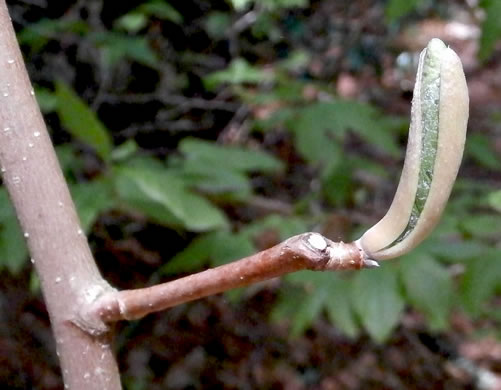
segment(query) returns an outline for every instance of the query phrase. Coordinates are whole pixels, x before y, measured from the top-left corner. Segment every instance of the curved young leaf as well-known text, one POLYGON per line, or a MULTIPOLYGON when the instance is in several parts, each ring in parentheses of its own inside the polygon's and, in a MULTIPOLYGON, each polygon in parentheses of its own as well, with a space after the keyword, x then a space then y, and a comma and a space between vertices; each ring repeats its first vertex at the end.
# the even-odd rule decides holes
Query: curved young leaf
POLYGON ((385 216, 362 236, 358 242, 368 257, 380 260, 393 258, 408 252, 417 246, 432 230, 438 222, 447 202, 461 162, 465 141, 469 107, 468 90, 460 59, 455 52, 438 39, 432 39, 421 54, 414 92, 409 138, 404 165, 398 187, 392 203, 385 216))

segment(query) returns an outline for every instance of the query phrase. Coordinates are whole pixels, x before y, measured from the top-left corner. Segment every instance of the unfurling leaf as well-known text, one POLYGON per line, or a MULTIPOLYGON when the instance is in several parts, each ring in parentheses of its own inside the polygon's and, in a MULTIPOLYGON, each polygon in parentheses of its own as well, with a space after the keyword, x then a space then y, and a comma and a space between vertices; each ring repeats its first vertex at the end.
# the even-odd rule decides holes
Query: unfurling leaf
POLYGON ((419 244, 431 231, 438 222, 446 204, 458 171, 463 152, 467 127, 469 99, 466 82, 460 59, 455 52, 438 39, 432 39, 421 54, 414 94, 408 145, 403 169, 398 188, 387 215, 360 238, 359 243, 361 247, 369 257, 381 260, 396 257, 408 252, 419 244))

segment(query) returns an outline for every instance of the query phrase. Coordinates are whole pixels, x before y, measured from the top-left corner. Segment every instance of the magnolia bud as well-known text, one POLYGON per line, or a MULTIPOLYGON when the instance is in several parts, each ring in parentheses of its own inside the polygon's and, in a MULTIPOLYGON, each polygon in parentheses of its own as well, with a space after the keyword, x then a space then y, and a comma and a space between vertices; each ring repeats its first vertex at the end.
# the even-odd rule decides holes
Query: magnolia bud
POLYGON ((393 201, 386 215, 363 235, 357 242, 369 258, 380 260, 392 258, 405 254, 418 245, 431 231, 438 222, 449 196, 460 165, 464 147, 469 108, 469 100, 466 82, 460 59, 455 52, 438 39, 432 39, 422 52, 420 57, 412 105, 410 130, 405 160, 399 184, 393 201))

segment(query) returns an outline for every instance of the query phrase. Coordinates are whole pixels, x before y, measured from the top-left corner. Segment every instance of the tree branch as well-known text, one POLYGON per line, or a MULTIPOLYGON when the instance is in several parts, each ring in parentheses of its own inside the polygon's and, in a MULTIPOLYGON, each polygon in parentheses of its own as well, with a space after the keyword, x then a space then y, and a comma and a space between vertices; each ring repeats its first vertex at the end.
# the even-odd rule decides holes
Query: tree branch
POLYGON ((112 289, 100 275, 90 250, 85 236, 80 228, 77 214, 36 101, 10 19, 5 1, 0 1, 0 101, 0 162, 3 180, 13 204, 41 283, 42 290, 48 310, 55 339, 57 353, 60 359, 65 385, 73 390, 98 389, 121 389, 117 366, 110 345, 111 334, 102 332, 97 338, 75 326, 72 321, 80 307, 95 299, 99 294, 112 289))
POLYGON ((91 304, 82 309, 78 324, 83 327, 95 326, 99 321, 108 322, 136 319, 140 318, 150 313, 160 311, 193 300, 232 289, 245 286, 289 273, 305 269, 319 271, 356 269, 377 267, 378 263, 366 257, 363 251, 358 247, 357 243, 336 243, 316 233, 305 233, 293 237, 271 248, 237 261, 169 282, 146 288, 111 292, 104 294, 91 304))

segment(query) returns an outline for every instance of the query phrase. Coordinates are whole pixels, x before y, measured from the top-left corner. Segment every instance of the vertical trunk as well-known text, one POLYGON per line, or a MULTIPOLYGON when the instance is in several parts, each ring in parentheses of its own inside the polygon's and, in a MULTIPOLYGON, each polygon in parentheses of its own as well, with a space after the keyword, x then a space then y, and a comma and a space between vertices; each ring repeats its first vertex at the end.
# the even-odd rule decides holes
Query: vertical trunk
POLYGON ((120 383, 116 363, 110 347, 110 335, 107 331, 98 337, 89 334, 73 324, 77 308, 92 301, 104 291, 110 290, 109 286, 101 277, 94 261, 85 236, 80 229, 77 215, 34 95, 10 19, 5 1, 0 1, 0 164, 4 182, 14 206, 40 279, 56 342, 57 352, 60 359, 66 388, 76 389, 120 389, 120 383))

